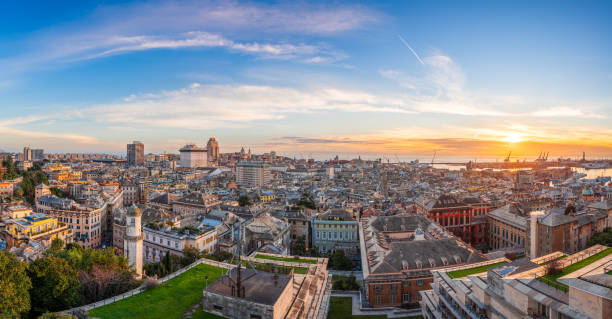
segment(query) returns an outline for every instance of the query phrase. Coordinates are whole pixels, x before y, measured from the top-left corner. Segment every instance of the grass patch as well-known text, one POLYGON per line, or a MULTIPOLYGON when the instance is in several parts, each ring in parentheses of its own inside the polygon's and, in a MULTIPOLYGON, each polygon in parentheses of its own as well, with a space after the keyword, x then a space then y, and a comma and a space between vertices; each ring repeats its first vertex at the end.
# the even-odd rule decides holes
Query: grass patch
POLYGON ((293 257, 282 257, 265 255, 261 254, 257 254, 254 258, 272 260, 290 262, 296 262, 303 263, 316 264, 317 262, 316 260, 306 259, 299 258, 299 256, 293 257))
POLYGON ((545 275, 538 278, 537 279, 553 287, 568 292, 568 286, 562 283, 557 281, 557 279, 564 276, 574 272, 595 262, 611 254, 612 254, 612 248, 608 248, 600 252, 568 266, 564 268, 561 272, 553 275, 545 275))
MULTIPOLYGON (((352 298, 348 297, 330 297, 330 302, 328 314, 327 319, 344 319, 348 318, 353 319, 387 319, 387 315, 352 315, 352 298)), ((423 316, 416 316, 412 317, 403 317, 399 319, 423 319, 423 316)))
MULTIPOLYGON (((225 269, 205 264, 199 264, 193 268, 155 288, 143 292, 128 298, 89 311, 90 317, 105 318, 181 318, 186 310, 194 304, 201 300, 203 291, 205 284, 205 276, 208 276, 208 284, 210 284, 222 276, 225 271, 225 269)), ((199 318, 219 318, 214 317, 210 314, 205 314, 208 315, 199 318)))
POLYGON ((497 263, 485 265, 480 266, 471 268, 464 269, 448 272, 449 277, 455 279, 453 278, 458 278, 467 277, 465 276, 481 273, 486 271, 490 268, 508 263, 506 261, 502 261, 497 263))

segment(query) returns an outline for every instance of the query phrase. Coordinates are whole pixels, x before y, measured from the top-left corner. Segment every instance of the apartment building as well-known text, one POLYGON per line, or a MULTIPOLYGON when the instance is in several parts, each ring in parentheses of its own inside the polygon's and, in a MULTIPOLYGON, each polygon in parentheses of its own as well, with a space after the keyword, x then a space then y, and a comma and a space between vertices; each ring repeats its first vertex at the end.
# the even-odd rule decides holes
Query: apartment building
POLYGON ((359 260, 359 224, 355 217, 350 213, 343 209, 332 209, 315 217, 312 221, 312 237, 313 246, 316 246, 323 255, 331 253, 338 249, 342 249, 347 256, 354 260, 359 260))
POLYGON ((185 146, 179 150, 180 154, 180 161, 181 167, 186 168, 194 168, 207 167, 208 165, 207 149, 199 147, 193 144, 185 146))
POLYGON ((490 204, 485 202, 478 198, 472 197, 468 197, 460 198, 456 196, 444 194, 434 199, 424 198, 415 202, 415 209, 417 213, 425 215, 451 232, 464 241, 478 248, 483 248, 486 244, 486 216, 491 209, 490 204))
POLYGON ((207 213, 211 208, 220 204, 221 203, 216 195, 208 194, 204 194, 195 192, 186 195, 172 202, 172 211, 177 215, 184 217, 191 216, 195 216, 201 214, 207 213))
POLYGON ((127 144, 127 161, 128 165, 132 166, 144 164, 144 144, 141 142, 137 141, 133 141, 133 143, 131 144, 127 144))
POLYGON ((589 240, 595 232, 600 232, 609 225, 608 217, 607 213, 599 210, 593 211, 582 211, 567 213, 563 207, 556 207, 546 211, 535 211, 530 213, 529 220, 526 225, 526 229, 527 255, 533 258, 559 251, 567 253, 573 253, 582 250, 586 248, 589 240))
POLYGON ((366 301, 373 307, 398 307, 403 305, 414 306, 420 299, 419 291, 428 290, 433 279, 430 270, 481 262, 487 260, 485 256, 447 231, 442 227, 421 215, 411 215, 409 216, 374 216, 362 219, 359 225, 361 258, 363 273, 363 286, 366 301))
POLYGON ((0 237, 2 237, 7 244, 7 248, 17 247, 24 243, 37 243, 47 246, 51 244, 52 240, 57 238, 67 242, 72 242, 73 235, 72 230, 64 223, 59 222, 58 219, 41 213, 33 213, 29 215, 4 221, 4 226, 0 233, 0 237))
POLYGON ((522 249, 526 247, 526 226, 528 218, 528 211, 520 205, 516 203, 511 203, 494 210, 487 214, 487 228, 488 248, 496 250, 498 249, 517 248, 522 249))
POLYGON ((484 264, 478 264, 473 267, 458 267, 441 270, 432 270, 433 281, 431 290, 421 291, 421 309, 425 319, 459 319, 469 318, 474 319, 495 318, 516 319, 529 318, 552 319, 581 318, 603 319, 612 317, 612 293, 609 273, 612 268, 612 248, 598 245, 561 259, 562 253, 558 252, 535 259, 523 258, 511 262, 504 259, 492 260, 484 264), (562 276, 555 279, 548 279, 542 276, 547 272, 546 262, 556 259, 563 270, 562 276))
POLYGON ((152 228, 150 224, 143 227, 144 238, 143 247, 145 262, 155 262, 159 261, 168 253, 183 257, 183 250, 186 248, 195 248, 201 251, 209 254, 214 253, 217 249, 218 234, 215 226, 205 225, 199 228, 192 228, 175 229, 165 226, 152 228))
POLYGON ((236 183, 242 186, 249 187, 261 187, 266 185, 270 182, 271 178, 270 169, 269 164, 262 162, 239 162, 236 166, 236 183))
POLYGON ((42 213, 55 217, 62 223, 67 224, 74 234, 74 241, 84 247, 91 248, 96 248, 105 245, 110 245, 112 240, 112 229, 113 221, 111 212, 115 208, 123 206, 122 202, 123 196, 121 189, 111 194, 104 193, 96 194, 91 194, 89 198, 84 200, 80 203, 70 199, 59 198, 52 195, 41 196, 36 202, 36 211, 42 213))

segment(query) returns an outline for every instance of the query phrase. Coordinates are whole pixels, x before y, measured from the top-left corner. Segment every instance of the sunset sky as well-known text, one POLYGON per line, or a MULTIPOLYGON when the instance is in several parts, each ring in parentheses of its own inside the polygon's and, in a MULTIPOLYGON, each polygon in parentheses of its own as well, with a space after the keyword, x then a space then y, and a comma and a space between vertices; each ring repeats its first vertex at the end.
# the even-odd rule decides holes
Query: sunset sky
POLYGON ((334 155, 395 158, 430 157, 436 149, 439 156, 462 158, 504 158, 510 149, 515 156, 533 158, 545 150, 553 157, 564 156, 612 157, 612 18, 612 2, 567 1, 465 1, 317 2, 172 2, 88 1, 27 3, 16 1, 0 4, 0 150, 16 151, 27 145, 50 152, 100 152, 125 153, 125 144, 136 139, 145 142, 145 152, 175 152, 186 143, 205 144, 209 136, 217 136, 222 152, 237 151, 243 145, 258 153, 273 150, 288 156, 327 158, 334 155))

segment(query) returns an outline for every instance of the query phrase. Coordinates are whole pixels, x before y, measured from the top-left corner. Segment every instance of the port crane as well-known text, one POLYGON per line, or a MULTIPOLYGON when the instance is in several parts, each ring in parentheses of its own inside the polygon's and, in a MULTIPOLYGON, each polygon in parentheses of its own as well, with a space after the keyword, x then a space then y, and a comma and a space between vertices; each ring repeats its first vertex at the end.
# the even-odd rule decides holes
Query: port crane
POLYGON ((511 152, 513 151, 509 151, 509 152, 507 156, 504 160, 504 162, 509 162, 510 160, 511 152))

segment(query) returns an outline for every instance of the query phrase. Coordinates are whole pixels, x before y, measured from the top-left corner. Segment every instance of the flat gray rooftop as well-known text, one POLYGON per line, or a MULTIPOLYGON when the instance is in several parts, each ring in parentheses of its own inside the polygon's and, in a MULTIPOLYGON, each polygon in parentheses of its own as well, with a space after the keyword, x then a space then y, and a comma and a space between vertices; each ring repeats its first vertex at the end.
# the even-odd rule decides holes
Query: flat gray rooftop
MULTIPOLYGON (((291 276, 287 275, 256 271, 252 269, 243 269, 240 270, 245 295, 244 299, 252 302, 269 305, 274 305, 285 288, 291 282, 291 276)), ((227 296, 232 296, 232 287, 236 287, 237 269, 233 268, 228 274, 223 276, 212 284, 207 287, 206 291, 227 296)))

